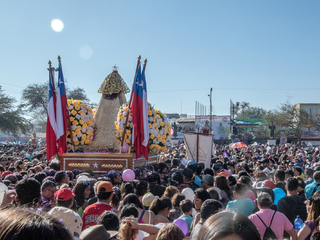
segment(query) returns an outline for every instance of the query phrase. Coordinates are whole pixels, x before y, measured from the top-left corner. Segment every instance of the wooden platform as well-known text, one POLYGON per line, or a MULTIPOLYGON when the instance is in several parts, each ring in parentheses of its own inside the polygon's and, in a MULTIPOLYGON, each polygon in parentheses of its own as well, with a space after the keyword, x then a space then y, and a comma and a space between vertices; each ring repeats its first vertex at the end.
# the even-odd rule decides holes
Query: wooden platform
POLYGON ((129 153, 131 154, 126 154, 96 153, 65 153, 59 156, 60 164, 60 170, 69 170, 78 169, 84 171, 89 169, 95 173, 95 174, 99 174, 104 173, 107 171, 114 170, 122 171, 126 169, 132 169, 143 166, 147 163, 148 164, 156 164, 158 161, 158 156, 149 156, 149 161, 146 161, 145 158, 141 158, 135 159, 135 154, 129 153))

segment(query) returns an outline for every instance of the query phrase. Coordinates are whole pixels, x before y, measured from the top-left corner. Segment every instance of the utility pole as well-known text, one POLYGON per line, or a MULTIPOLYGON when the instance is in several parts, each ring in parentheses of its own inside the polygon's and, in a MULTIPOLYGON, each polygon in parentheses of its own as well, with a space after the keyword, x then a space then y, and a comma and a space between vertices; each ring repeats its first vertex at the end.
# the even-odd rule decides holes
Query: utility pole
POLYGON ((212 90, 214 89, 210 88, 210 94, 208 95, 210 99, 210 131, 212 131, 212 90))

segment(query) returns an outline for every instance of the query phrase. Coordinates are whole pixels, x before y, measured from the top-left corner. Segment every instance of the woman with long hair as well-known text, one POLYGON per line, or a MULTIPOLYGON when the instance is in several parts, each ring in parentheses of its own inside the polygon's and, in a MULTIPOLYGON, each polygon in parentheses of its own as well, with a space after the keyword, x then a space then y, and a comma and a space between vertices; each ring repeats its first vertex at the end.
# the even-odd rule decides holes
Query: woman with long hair
POLYGON ((196 240, 221 240, 219 239, 228 240, 261 240, 260 234, 255 226, 248 218, 241 214, 229 212, 223 212, 215 214, 205 221, 200 229, 199 234, 196 240))
POLYGON ((155 199, 151 204, 149 209, 156 215, 156 223, 169 223, 168 217, 170 213, 171 207, 172 209, 172 204, 170 199, 165 197, 161 199, 155 199))
POLYGON ((215 179, 215 187, 217 187, 221 190, 220 194, 222 199, 221 200, 222 204, 223 203, 225 207, 229 201, 233 200, 233 194, 229 186, 228 185, 226 177, 222 176, 217 176, 215 179))
POLYGON ((91 188, 89 182, 79 181, 75 186, 73 190, 74 195, 75 193, 75 198, 77 205, 77 211, 82 218, 83 213, 85 209, 88 205, 87 200, 89 197, 91 192, 91 188))
POLYGON ((314 196, 307 200, 307 205, 311 206, 310 207, 308 212, 308 216, 306 221, 305 221, 303 226, 298 233, 298 240, 310 240, 311 237, 313 233, 317 228, 318 227, 320 218, 319 219, 320 213, 320 196, 314 196))

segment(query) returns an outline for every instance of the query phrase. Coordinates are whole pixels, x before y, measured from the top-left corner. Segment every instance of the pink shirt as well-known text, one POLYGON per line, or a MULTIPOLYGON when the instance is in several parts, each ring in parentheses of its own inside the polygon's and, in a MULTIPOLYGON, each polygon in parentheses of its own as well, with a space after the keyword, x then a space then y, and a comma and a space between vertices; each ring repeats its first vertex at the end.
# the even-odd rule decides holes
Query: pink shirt
MULTIPOLYGON (((283 232, 291 230, 293 226, 286 216, 282 213, 278 212, 276 212, 272 222, 271 228, 276 235, 278 240, 279 239, 283 239, 283 232)), ((261 210, 255 214, 250 215, 248 218, 252 221, 259 231, 262 239, 265 232, 266 228, 259 218, 255 215, 258 214, 259 216, 268 227, 270 226, 270 222, 275 211, 270 209, 263 209, 261 210)))

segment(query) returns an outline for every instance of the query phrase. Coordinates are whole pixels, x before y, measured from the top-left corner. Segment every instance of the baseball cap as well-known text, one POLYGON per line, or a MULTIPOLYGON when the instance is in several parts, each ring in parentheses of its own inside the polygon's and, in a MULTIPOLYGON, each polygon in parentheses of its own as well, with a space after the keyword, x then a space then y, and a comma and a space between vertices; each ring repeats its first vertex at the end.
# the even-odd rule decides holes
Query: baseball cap
POLYGON ((214 165, 213 163, 212 169, 215 170, 220 170, 221 169, 220 165, 215 163, 214 165))
POLYGON ((10 171, 5 171, 2 173, 2 177, 5 177, 10 174, 14 174, 10 171))
POLYGON ((67 201, 71 199, 73 197, 75 197, 75 193, 74 195, 71 190, 66 188, 64 189, 59 190, 54 193, 54 198, 59 201, 67 201))
POLYGON ((146 207, 150 207, 150 206, 153 201, 153 200, 158 198, 158 196, 154 196, 153 194, 149 192, 150 193, 146 193, 143 197, 142 200, 142 204, 146 207))
POLYGON ((294 166, 297 166, 301 168, 301 165, 299 163, 295 163, 294 166))
POLYGON ((187 165, 193 165, 198 164, 192 160, 189 160, 187 163, 187 165))
POLYGON ((272 188, 275 188, 275 184, 271 181, 269 180, 265 180, 267 181, 263 181, 260 186, 261 187, 255 187, 258 189, 266 188, 266 187, 274 189, 272 188))
POLYGON ((228 176, 228 174, 224 171, 222 171, 218 174, 227 178, 228 176))
POLYGON ((264 193, 261 193, 258 197, 258 202, 260 203, 264 202, 265 203, 269 203, 267 202, 272 203, 273 203, 271 195, 268 193, 262 192, 264 193))
POLYGON ((99 183, 97 187, 97 193, 104 192, 113 192, 113 186, 111 182, 107 181, 103 181, 99 183))

